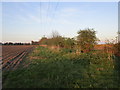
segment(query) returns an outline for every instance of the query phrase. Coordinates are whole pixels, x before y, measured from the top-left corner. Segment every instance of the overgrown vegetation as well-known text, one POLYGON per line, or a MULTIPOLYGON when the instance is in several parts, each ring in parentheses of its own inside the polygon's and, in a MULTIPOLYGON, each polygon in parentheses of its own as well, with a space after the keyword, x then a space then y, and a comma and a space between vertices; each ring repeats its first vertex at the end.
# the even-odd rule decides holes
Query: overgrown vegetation
POLYGON ((117 56, 120 56, 120 42, 118 43, 117 43, 114 45, 115 53, 117 56))
POLYGON ((85 50, 83 51, 88 52, 94 49, 94 45, 98 44, 95 42, 98 40, 96 36, 96 31, 93 30, 95 29, 88 29, 90 28, 82 30, 81 30, 77 33, 80 35, 77 36, 77 40, 78 44, 82 50, 85 50))
POLYGON ((61 48, 71 48, 69 49, 77 47, 77 50, 81 49, 81 50, 85 52, 89 52, 94 49, 94 45, 98 43, 95 42, 99 40, 97 39, 96 35, 96 31, 93 29, 87 28, 89 29, 85 29, 78 31, 78 35, 76 39, 74 38, 63 37, 58 34, 60 33, 56 32, 58 31, 52 32, 52 37, 50 38, 43 37, 39 42, 41 44, 43 44, 51 46, 51 45, 60 47, 61 48))
POLYGON ((37 47, 26 59, 24 63, 20 67, 20 68, 14 71, 4 72, 3 75, 3 88, 120 88, 120 84, 119 79, 120 81, 119 72, 119 71, 116 64, 116 60, 119 60, 119 58, 114 56, 115 55, 112 56, 107 53, 101 53, 101 51, 94 51, 87 53, 74 53, 76 52, 72 49, 60 49, 59 51, 55 52, 47 48, 41 47, 37 47))

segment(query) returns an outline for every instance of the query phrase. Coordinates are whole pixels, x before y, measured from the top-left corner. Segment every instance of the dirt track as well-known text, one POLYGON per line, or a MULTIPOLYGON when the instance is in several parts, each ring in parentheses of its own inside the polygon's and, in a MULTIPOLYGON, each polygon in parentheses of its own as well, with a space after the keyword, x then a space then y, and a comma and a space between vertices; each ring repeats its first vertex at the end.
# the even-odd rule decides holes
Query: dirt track
POLYGON ((33 50, 34 46, 28 45, 15 45, 17 46, 13 45, 14 46, 10 45, 12 46, 8 45, 10 46, 2 46, 2 70, 7 70, 16 69, 19 64, 20 64, 23 59, 29 52, 33 50))

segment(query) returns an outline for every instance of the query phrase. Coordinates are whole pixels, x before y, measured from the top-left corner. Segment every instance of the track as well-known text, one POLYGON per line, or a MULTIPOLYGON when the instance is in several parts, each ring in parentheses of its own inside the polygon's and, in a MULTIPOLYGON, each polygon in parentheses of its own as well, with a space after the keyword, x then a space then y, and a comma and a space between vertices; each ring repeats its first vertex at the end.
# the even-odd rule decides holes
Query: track
POLYGON ((22 46, 18 45, 19 46, 15 45, 17 46, 12 45, 14 46, 2 46, 2 68, 3 72, 5 70, 13 70, 17 68, 17 67, 28 53, 30 53, 34 48, 34 46, 28 45, 20 45, 22 46))

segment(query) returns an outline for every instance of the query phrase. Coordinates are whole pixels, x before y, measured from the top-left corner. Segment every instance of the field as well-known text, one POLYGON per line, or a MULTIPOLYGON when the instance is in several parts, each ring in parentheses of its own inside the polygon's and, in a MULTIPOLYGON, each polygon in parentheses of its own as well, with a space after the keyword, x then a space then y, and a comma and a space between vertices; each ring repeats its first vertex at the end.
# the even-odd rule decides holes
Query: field
POLYGON ((59 51, 39 46, 38 47, 34 49, 34 51, 27 56, 20 65, 17 69, 11 71, 7 71, 3 73, 3 88, 120 88, 120 74, 119 70, 120 68, 120 64, 119 57, 117 57, 108 53, 101 52, 100 50, 93 51, 88 53, 77 53, 73 50, 67 49, 64 48, 59 50, 59 51))
POLYGON ((16 69, 19 64, 23 59, 33 48, 33 46, 27 46, 23 45, 25 46, 21 46, 17 45, 19 46, 2 46, 2 69, 3 71, 7 70, 16 69))

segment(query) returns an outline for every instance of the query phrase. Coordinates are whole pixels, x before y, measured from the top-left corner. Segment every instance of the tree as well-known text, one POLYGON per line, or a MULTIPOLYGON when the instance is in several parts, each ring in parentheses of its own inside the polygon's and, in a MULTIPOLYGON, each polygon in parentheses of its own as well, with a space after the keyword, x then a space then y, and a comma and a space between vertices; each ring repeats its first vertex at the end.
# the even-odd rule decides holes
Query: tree
POLYGON ((73 48, 75 44, 75 42, 74 38, 65 38, 64 45, 66 48, 73 48))
POLYGON ((43 36, 39 42, 39 44, 43 44, 47 45, 48 44, 48 40, 44 35, 44 38, 43 36))
POLYGON ((98 40, 96 36, 96 31, 93 30, 95 29, 88 29, 90 28, 78 31, 79 36, 78 34, 77 38, 77 42, 79 46, 80 44, 80 48, 85 52, 88 52, 94 49, 94 45, 95 45, 97 40, 98 40))
POLYGON ((51 37, 52 35, 51 41, 52 45, 54 45, 59 47, 63 47, 63 44, 64 40, 63 42, 64 38, 61 36, 60 35, 57 31, 53 31, 51 37))
POLYGON ((61 35, 56 31, 52 31, 52 36, 51 34, 52 38, 60 37, 59 36, 61 35))

